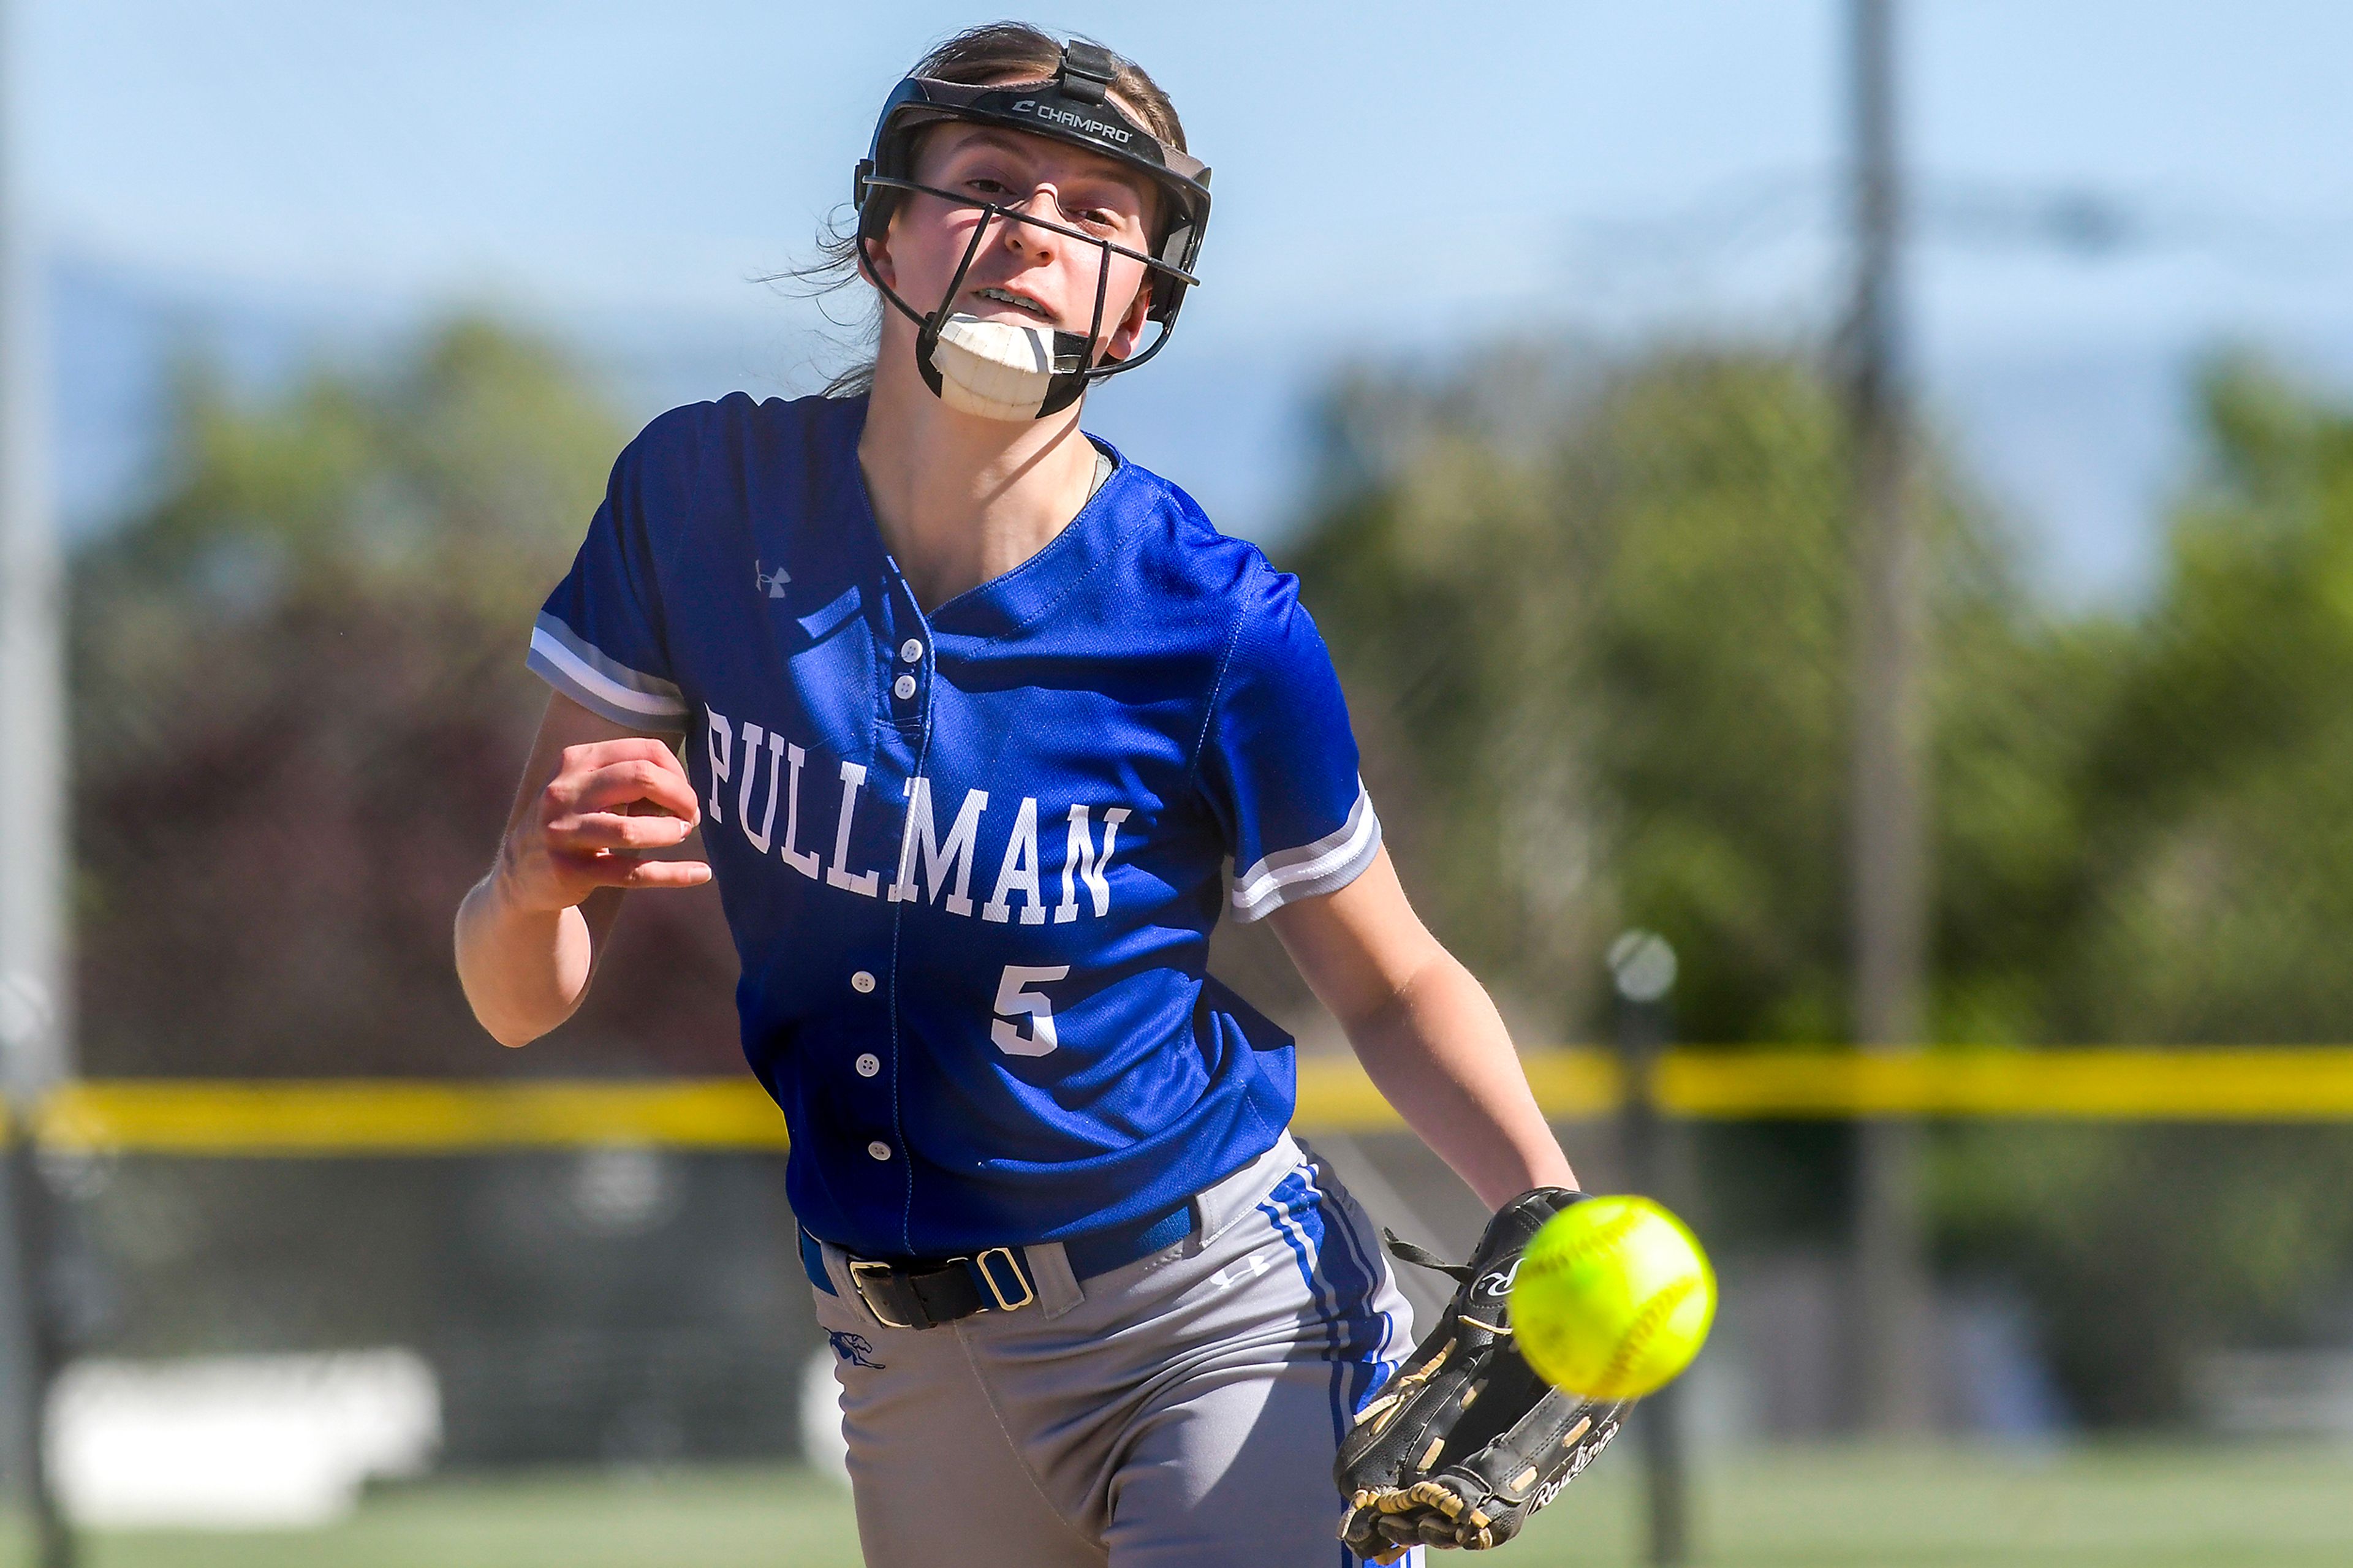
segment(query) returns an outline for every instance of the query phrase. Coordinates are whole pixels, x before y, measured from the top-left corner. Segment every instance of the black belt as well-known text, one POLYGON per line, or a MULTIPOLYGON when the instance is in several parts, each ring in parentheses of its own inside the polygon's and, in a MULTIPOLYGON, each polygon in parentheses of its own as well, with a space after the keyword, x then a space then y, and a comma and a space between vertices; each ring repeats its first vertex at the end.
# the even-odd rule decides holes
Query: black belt
MULTIPOLYGON (((1018 1248, 997 1246, 971 1256, 937 1259, 847 1259, 848 1271, 858 1295, 885 1327, 930 1329, 985 1310, 1015 1311, 1037 1300, 1035 1279, 1018 1248)), ((1190 1199, 1162 1213, 1069 1240, 1064 1247, 1075 1278, 1086 1279, 1181 1242, 1193 1229, 1190 1199)), ((830 1294, 834 1289, 825 1270, 821 1244, 804 1228, 799 1235, 804 1265, 813 1283, 830 1294)))
POLYGON ((848 1268, 856 1291, 886 1327, 915 1329, 931 1328, 987 1310, 1016 1310, 1036 1300, 1035 1284, 1018 1254, 1002 1246, 967 1258, 949 1258, 935 1264, 903 1267, 882 1260, 849 1258, 848 1268))

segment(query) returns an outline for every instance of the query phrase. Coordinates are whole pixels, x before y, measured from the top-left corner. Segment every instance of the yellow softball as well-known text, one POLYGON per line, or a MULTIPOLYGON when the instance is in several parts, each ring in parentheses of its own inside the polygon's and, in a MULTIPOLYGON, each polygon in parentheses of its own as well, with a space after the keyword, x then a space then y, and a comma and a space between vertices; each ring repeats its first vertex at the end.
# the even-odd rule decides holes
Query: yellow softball
POLYGON ((1713 1321, 1716 1291, 1713 1270, 1693 1233, 1666 1208, 1641 1196, 1602 1196, 1578 1203, 1546 1223, 1521 1258, 1508 1301, 1514 1335, 1527 1363, 1556 1387, 1602 1400, 1647 1395, 1679 1374, 1698 1353, 1713 1321))

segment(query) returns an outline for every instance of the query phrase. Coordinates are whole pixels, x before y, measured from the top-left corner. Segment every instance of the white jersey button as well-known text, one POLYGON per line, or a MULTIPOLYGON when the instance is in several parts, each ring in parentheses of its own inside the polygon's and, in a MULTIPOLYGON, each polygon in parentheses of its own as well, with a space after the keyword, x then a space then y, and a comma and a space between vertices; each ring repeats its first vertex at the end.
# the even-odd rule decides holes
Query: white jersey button
POLYGON ((868 1143, 867 1151, 871 1157, 879 1162, 888 1161, 891 1157, 892 1152, 888 1144, 879 1140, 868 1143))
POLYGON ((899 651, 902 661, 911 664, 916 663, 922 658, 923 646, 919 640, 912 637, 903 642, 899 651))
POLYGON ((855 1069, 860 1076, 870 1079, 878 1075, 881 1068, 880 1058, 871 1053, 864 1053, 856 1058, 854 1065, 855 1069))
POLYGON ((911 699, 914 696, 917 683, 912 675, 902 674, 897 679, 892 689, 895 696, 902 700, 911 699))
POLYGON ((876 984, 875 977, 869 972, 861 970, 854 973, 850 979, 850 984, 855 991, 860 994, 869 994, 874 990, 876 984))

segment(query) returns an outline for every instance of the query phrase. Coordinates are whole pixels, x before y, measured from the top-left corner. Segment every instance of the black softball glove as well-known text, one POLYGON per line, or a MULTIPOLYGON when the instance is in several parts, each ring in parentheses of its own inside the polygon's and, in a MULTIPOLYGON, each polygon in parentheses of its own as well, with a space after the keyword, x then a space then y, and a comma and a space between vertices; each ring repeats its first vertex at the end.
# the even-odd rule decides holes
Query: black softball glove
POLYGON ((1513 1539, 1528 1515, 1549 1501, 1609 1443, 1633 1401, 1597 1402, 1555 1390, 1528 1366, 1510 1337, 1508 1296, 1522 1254, 1543 1223, 1585 1196, 1569 1189, 1538 1188, 1514 1199, 1493 1216, 1468 1264, 1453 1266, 1388 1234, 1389 1249, 1402 1260, 1442 1270, 1461 1282, 1440 1323, 1416 1347, 1409 1361, 1360 1412, 1334 1467, 1338 1490, 1348 1505, 1338 1533, 1351 1552, 1386 1564, 1415 1544, 1483 1550, 1513 1539))

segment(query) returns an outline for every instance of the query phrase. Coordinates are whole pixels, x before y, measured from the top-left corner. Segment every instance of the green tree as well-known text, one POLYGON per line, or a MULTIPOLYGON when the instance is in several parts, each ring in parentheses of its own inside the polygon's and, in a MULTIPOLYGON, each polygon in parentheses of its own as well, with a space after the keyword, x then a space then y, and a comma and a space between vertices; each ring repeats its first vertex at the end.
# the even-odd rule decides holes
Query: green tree
MULTIPOLYGON (((2041 981, 2051 1037, 2125 1045, 2341 1042, 2353 1017, 2353 978, 2341 956, 2353 942, 2353 417, 2246 359, 2211 364, 2197 389, 2201 448, 2195 476, 2173 510, 2163 569, 2151 601, 2133 617, 2054 630, 2085 671, 2068 780, 2078 847, 2041 981)), ((2339 1128, 1978 1129, 1950 1143, 1945 1185, 1957 1256, 2031 1279, 2068 1382, 2094 1417, 2137 1421, 2179 1412, 2200 1352, 2233 1340, 2302 1340, 2318 1331, 2353 1270, 2353 1139, 2339 1128)), ((2039 733, 2042 716, 2021 713, 2011 732, 2039 733)))
MULTIPOLYGON (((1624 924, 1662 931, 1685 960, 1677 1005, 1688 1038, 1829 1044, 1844 1037, 1844 815, 1851 583, 1843 421, 1832 385, 1790 354, 1693 351, 1640 356, 1563 385, 1531 362, 1439 388, 1359 380, 1334 405, 1335 500, 1291 553, 1348 684, 1379 799, 1416 890, 1451 941, 1548 1027, 1588 1038, 1607 1025, 1595 996, 1599 949, 1624 924)), ((1999 732, 2020 711, 2081 690, 2073 645, 2053 649, 1990 519, 1947 476, 1935 486, 1938 899, 1937 1028, 1947 1037, 2031 1039, 2038 1023, 2035 932, 2064 906, 2053 875, 2074 824, 2066 790, 2079 696, 2025 743, 1999 732)))
POLYGON ((2072 1031, 2096 1040, 2288 1043, 2344 1040, 2353 1012, 2353 969, 2340 958, 2353 936, 2353 413, 2330 407, 2250 362, 2225 360, 2212 366, 2200 386, 2205 461, 2173 518, 2165 573, 2153 602, 2138 619, 2082 787, 2094 807, 2097 897, 2083 911, 2064 1014, 2072 1031))
MULTIPOLYGON (((450 968, 448 930, 458 896, 488 863, 544 691, 520 664, 532 615, 576 546, 624 434, 560 354, 481 321, 459 321, 380 375, 324 369, 261 405, 243 405, 198 370, 181 387, 177 449, 160 496, 75 562, 74 681, 83 1054, 92 1073, 309 1074, 496 1070, 503 1056, 472 1023, 450 968)), ((685 899, 632 915, 630 943, 650 951, 603 987, 559 1051, 567 1066, 653 1059, 732 1062, 731 958, 705 900, 685 899)))

